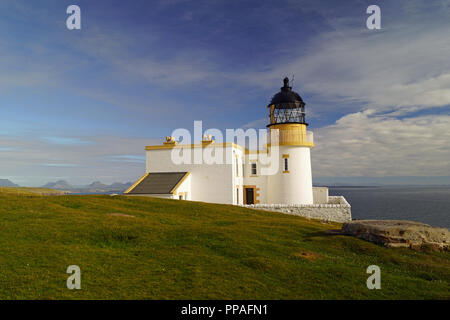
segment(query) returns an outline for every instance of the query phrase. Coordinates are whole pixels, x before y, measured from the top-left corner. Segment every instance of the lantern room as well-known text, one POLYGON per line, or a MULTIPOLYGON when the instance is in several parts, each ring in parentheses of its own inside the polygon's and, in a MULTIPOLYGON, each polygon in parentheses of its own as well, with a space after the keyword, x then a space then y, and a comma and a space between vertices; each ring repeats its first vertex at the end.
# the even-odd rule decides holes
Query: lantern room
POLYGON ((308 125, 305 121, 305 104, 299 94, 293 91, 289 84, 289 80, 286 76, 283 81, 284 81, 284 85, 277 94, 274 95, 268 107, 270 111, 270 116, 269 114, 270 121, 267 127, 269 127, 273 125, 290 123, 297 124, 303 124, 308 125))

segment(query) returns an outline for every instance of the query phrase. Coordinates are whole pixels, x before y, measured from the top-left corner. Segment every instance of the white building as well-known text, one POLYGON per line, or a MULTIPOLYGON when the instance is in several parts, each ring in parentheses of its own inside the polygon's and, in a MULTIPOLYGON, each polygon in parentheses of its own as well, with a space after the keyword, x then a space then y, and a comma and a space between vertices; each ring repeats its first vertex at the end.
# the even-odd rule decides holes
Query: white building
POLYGON ((265 150, 252 151, 234 143, 217 143, 210 137, 205 136, 199 144, 178 144, 173 137, 166 137, 166 141, 160 145, 146 147, 146 173, 124 193, 128 195, 137 195, 228 204, 249 205, 263 205, 273 204, 303 206, 311 206, 318 203, 329 204, 328 188, 312 188, 312 182, 310 150, 314 147, 312 132, 307 130, 308 125, 305 121, 305 104, 302 99, 289 85, 289 79, 285 78, 283 87, 272 99, 268 107, 270 116, 268 127, 270 131, 278 130, 278 144, 267 143, 265 150), (209 164, 204 161, 195 161, 196 155, 213 155, 224 160, 209 164), (271 170, 262 159, 263 155, 272 157, 277 167, 271 170), (174 155, 186 159, 183 163, 174 160, 174 155))

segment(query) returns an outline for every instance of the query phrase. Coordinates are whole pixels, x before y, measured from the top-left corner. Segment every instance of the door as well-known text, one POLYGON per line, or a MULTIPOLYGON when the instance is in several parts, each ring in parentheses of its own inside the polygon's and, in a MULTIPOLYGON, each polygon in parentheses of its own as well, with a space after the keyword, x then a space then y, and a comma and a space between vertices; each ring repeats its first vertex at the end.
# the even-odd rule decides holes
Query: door
POLYGON ((245 204, 254 204, 254 188, 245 188, 246 202, 245 204))

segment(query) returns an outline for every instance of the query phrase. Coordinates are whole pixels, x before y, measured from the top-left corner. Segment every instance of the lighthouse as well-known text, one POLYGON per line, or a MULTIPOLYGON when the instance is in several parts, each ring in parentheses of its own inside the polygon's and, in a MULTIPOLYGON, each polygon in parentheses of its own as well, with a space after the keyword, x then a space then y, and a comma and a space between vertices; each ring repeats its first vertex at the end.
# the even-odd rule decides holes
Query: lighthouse
MULTIPOLYGON (((313 133, 307 130, 308 125, 305 120, 305 104, 299 94, 292 90, 289 83, 289 79, 286 76, 284 83, 279 92, 274 95, 267 107, 269 110, 269 123, 267 126, 270 131, 278 130, 279 138, 279 170, 275 174, 268 176, 268 182, 267 203, 292 204, 300 204, 302 205, 313 204, 313 194, 310 150, 314 147, 313 138, 313 133)), ((269 142, 268 148, 272 147, 269 142)))
POLYGON ((161 140, 162 144, 146 146, 146 171, 124 194, 131 196, 146 196, 170 199, 199 201, 247 206, 261 210, 276 211, 313 218, 340 222, 351 221, 351 207, 343 196, 328 196, 328 187, 312 187, 311 159, 310 152, 314 146, 313 133, 307 130, 308 125, 305 118, 305 104, 299 94, 293 91, 288 78, 284 78, 280 91, 274 95, 267 106, 269 116, 267 127, 271 137, 278 133, 278 139, 269 140, 264 149, 251 149, 233 142, 218 142, 210 135, 204 135, 202 141, 191 143, 185 143, 185 139, 177 139, 175 133, 161 140), (222 162, 201 162, 192 161, 196 154, 222 154, 227 161, 222 162), (174 155, 182 155, 186 161, 174 161, 174 155))

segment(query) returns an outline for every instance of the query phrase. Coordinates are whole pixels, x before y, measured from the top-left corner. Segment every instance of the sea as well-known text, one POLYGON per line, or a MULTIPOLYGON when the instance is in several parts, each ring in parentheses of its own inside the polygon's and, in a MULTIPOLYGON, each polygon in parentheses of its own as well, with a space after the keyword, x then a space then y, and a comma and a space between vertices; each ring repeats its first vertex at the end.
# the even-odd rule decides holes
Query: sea
POLYGON ((390 186, 362 187, 358 186, 352 187, 344 186, 346 187, 329 187, 329 195, 335 196, 340 195, 344 196, 351 206, 352 216, 353 219, 377 219, 408 220, 420 222, 435 226, 450 228, 450 186, 390 186))

